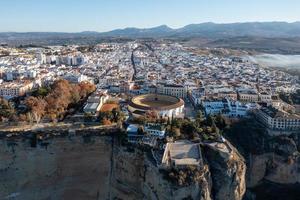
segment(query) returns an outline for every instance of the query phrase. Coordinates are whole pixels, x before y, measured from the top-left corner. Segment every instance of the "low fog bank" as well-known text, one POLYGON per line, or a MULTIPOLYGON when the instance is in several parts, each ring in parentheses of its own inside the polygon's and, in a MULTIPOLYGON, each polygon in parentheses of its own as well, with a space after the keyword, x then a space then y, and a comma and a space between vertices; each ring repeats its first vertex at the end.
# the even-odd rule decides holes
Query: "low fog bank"
POLYGON ((300 55, 290 55, 272 54, 262 54, 254 56, 249 56, 246 58, 255 63, 257 63, 264 66, 277 67, 292 68, 296 69, 300 69, 300 55))

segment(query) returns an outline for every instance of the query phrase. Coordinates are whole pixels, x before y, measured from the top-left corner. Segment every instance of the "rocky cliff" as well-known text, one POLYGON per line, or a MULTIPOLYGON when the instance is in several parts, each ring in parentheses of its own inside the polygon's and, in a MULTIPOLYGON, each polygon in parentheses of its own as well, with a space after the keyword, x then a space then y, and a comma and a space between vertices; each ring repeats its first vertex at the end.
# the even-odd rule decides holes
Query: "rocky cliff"
POLYGON ((149 149, 145 151, 139 149, 120 146, 112 136, 93 136, 89 137, 75 136, 65 137, 55 137, 38 143, 34 148, 31 141, 25 138, 5 139, 0 139, 0 199, 40 200, 53 199, 57 200, 62 199, 83 200, 94 199, 153 199, 166 200, 170 199, 229 200, 241 200, 245 191, 245 185, 244 176, 246 168, 242 158, 235 149, 228 146, 216 145, 211 146, 206 144, 202 146, 205 165, 200 174, 197 182, 187 185, 179 186, 166 178, 164 173, 156 166, 156 162, 149 149))
POLYGON ((299 151, 300 147, 300 141, 299 139, 300 131, 296 131, 292 133, 284 135, 278 135, 276 136, 268 134, 267 130, 253 120, 252 122, 246 121, 241 123, 235 131, 236 126, 227 133, 227 138, 236 146, 246 159, 247 166, 246 183, 249 192, 254 192, 249 199, 273 199, 271 200, 281 199, 294 200, 293 194, 291 197, 284 196, 278 191, 285 191, 286 195, 294 193, 295 184, 300 184, 300 170, 299 166, 300 162, 300 155, 299 151), (277 191, 277 195, 273 196, 274 191, 277 191))
POLYGON ((4 139, 0 140, 0 199, 40 200, 47 199, 76 199, 80 200, 85 199, 97 199, 97 197, 106 197, 109 190, 109 180, 111 147, 111 137, 93 137, 88 143, 81 137, 65 138, 55 138, 47 141, 47 144, 41 144, 34 148, 31 148, 30 141, 21 138, 16 140, 4 139))
POLYGON ((246 190, 245 177, 246 170, 246 166, 243 158, 233 146, 228 142, 224 142, 226 143, 221 143, 213 145, 207 145, 204 152, 210 166, 210 170, 212 175, 213 185, 213 191, 214 199, 218 200, 227 199, 242 199, 246 190))
POLYGON ((123 148, 119 148, 116 153, 114 165, 114 173, 113 178, 114 182, 112 185, 114 189, 114 196, 123 199, 156 199, 154 200, 188 199, 211 200, 211 180, 210 173, 207 167, 203 172, 200 182, 185 186, 179 186, 164 178, 164 173, 159 171, 159 169, 150 155, 139 150, 135 150, 135 152, 128 152, 123 148))

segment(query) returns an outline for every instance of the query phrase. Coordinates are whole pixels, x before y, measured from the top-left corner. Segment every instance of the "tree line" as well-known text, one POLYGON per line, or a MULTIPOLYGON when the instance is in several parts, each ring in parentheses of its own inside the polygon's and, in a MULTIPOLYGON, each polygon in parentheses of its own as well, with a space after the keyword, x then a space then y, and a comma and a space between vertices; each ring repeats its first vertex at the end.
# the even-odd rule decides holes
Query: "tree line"
POLYGON ((43 119, 47 119, 53 121, 62 120, 70 109, 75 109, 79 107, 82 103, 88 96, 90 94, 95 91, 96 88, 95 85, 88 82, 82 82, 78 84, 72 84, 65 80, 61 79, 54 82, 51 86, 47 87, 41 87, 31 93, 33 94, 25 98, 24 104, 27 108, 19 113, 11 103, 4 99, 0 99, 0 120, 7 119, 13 121, 23 121, 34 122, 38 123, 43 119))

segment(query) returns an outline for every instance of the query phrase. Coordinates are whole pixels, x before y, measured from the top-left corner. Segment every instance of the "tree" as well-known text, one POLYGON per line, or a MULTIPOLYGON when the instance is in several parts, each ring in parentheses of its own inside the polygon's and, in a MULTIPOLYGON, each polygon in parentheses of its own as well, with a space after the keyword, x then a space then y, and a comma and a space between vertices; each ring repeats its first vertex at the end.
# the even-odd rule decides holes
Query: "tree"
MULTIPOLYGON (((84 99, 96 89, 95 85, 87 82, 76 84, 72 84, 65 80, 57 80, 49 87, 41 87, 34 91, 31 96, 25 99, 25 103, 27 107, 27 112, 20 116, 18 120, 22 120, 26 119, 30 121, 39 123, 41 119, 45 116, 49 117, 53 122, 59 119, 63 119, 70 109, 80 107, 79 104, 84 99)), ((0 97, 0 120, 7 119, 12 119, 16 116, 16 112, 12 104, 5 100, 0 97)))
POLYGON ((141 116, 139 117, 134 119, 135 123, 140 124, 145 124, 146 120, 147 119, 143 116, 141 116))
POLYGON ((223 130, 226 126, 226 122, 224 118, 221 114, 218 114, 215 119, 216 126, 220 129, 223 130))
POLYGON ((184 120, 182 119, 181 119, 175 118, 177 119, 172 119, 171 124, 172 127, 176 127, 180 128, 182 125, 184 120))
POLYGON ((196 133, 196 128, 194 123, 187 120, 185 120, 184 123, 183 122, 181 129, 183 134, 184 132, 184 134, 189 136, 192 135, 195 131, 196 133))
POLYGON ((27 120, 31 123, 29 124, 32 124, 34 120, 33 117, 32 113, 31 112, 27 112, 26 115, 27 120))
POLYGON ((115 108, 113 108, 111 112, 112 114, 113 121, 116 122, 119 120, 119 111, 115 108))
POLYGON ((50 90, 50 88, 46 87, 39 87, 39 88, 33 91, 32 94, 34 97, 46 97, 48 94, 50 90))
POLYGON ((80 92, 79 94, 79 89, 76 85, 74 88, 74 92, 71 93, 71 100, 72 104, 77 104, 81 99, 80 92))
POLYGON ((167 121, 167 125, 171 125, 171 121, 169 117, 168 117, 167 121))
POLYGON ((55 116, 59 118, 63 118, 67 110, 73 107, 76 107, 80 101, 80 100, 85 98, 92 92, 96 89, 94 85, 90 83, 86 82, 80 83, 76 85, 74 84, 70 84, 68 81, 64 80, 58 80, 53 83, 51 87, 51 91, 49 93, 45 98, 46 101, 48 105, 46 109, 48 115, 55 116))
POLYGON ((27 121, 27 118, 25 114, 21 114, 20 113, 19 118, 18 120, 23 122, 27 121))
POLYGON ((200 127, 203 123, 205 120, 205 118, 202 111, 199 110, 196 115, 196 119, 195 120, 197 124, 198 127, 200 127))
POLYGON ((47 105, 46 101, 44 99, 38 98, 31 96, 32 97, 28 97, 25 101, 25 103, 29 110, 32 114, 32 119, 37 123, 39 123, 42 117, 44 116, 46 107, 47 105))
POLYGON ((212 128, 212 132, 216 134, 217 135, 221 134, 220 133, 220 132, 219 128, 215 125, 217 124, 212 124, 214 125, 210 128, 212 128))
POLYGON ((90 113, 85 113, 84 116, 84 120, 88 122, 92 120, 93 118, 92 114, 90 113))
POLYGON ((16 113, 16 112, 12 103, 2 98, 0 98, 0 121, 3 121, 5 119, 12 119, 13 117, 16 113))
POLYGON ((179 128, 174 128, 173 127, 172 132, 175 138, 180 138, 181 136, 181 132, 179 128))
POLYGON ((80 85, 79 86, 80 90, 79 90, 81 98, 83 98, 87 97, 87 95, 95 91, 96 89, 95 85, 88 82, 82 82, 78 84, 80 85))
POLYGON ((101 122, 102 125, 111 125, 112 124, 111 121, 106 118, 104 118, 101 122))
POLYGON ((210 114, 207 118, 206 123, 208 126, 212 126, 215 122, 214 123, 214 119, 210 114))

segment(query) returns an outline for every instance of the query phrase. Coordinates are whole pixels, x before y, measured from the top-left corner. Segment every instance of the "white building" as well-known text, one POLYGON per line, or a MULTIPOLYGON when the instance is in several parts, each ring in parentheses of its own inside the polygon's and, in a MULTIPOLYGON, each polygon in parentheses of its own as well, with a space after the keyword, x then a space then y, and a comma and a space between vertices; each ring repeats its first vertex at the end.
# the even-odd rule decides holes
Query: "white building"
POLYGON ((87 76, 82 74, 69 73, 69 74, 64 75, 64 79, 67 80, 72 83, 88 82, 94 83, 93 82, 90 77, 87 76))
POLYGON ((262 102, 271 103, 272 101, 272 95, 268 93, 264 92, 260 93, 259 94, 259 100, 262 102))
POLYGON ((201 89, 195 89, 191 91, 190 90, 189 97, 190 100, 194 106, 199 105, 201 104, 202 98, 205 94, 205 89, 203 88, 199 88, 201 89))
POLYGON ((259 120, 266 126, 270 129, 272 130, 285 131, 291 131, 300 130, 300 116, 296 114, 291 114, 283 110, 279 110, 273 107, 269 106, 270 107, 264 107, 260 108, 256 114, 259 120))
POLYGON ((173 96, 180 98, 186 99, 185 98, 187 97, 187 93, 188 91, 187 87, 183 86, 184 85, 167 84, 159 84, 157 88, 157 93, 162 94, 173 96))
POLYGON ((100 110, 104 103, 108 100, 109 96, 108 96, 104 94, 94 94, 96 95, 91 95, 88 99, 86 104, 83 109, 83 111, 86 113, 95 114, 100 110))
POLYGON ((240 103, 242 102, 232 100, 228 98, 221 98, 223 99, 217 98, 219 99, 206 99, 202 100, 202 105, 204 108, 206 116, 207 115, 214 115, 221 114, 228 117, 243 117, 247 115, 248 111, 252 110, 256 108, 255 104, 247 103, 249 104, 240 103))
POLYGON ((46 62, 46 55, 40 52, 40 53, 37 54, 37 59, 40 64, 45 64, 46 62))
POLYGON ((250 91, 243 91, 242 93, 242 91, 238 93, 239 100, 243 102, 257 102, 259 101, 259 97, 258 93, 250 91))
POLYGON ((25 95, 26 92, 30 91, 33 87, 33 82, 4 82, 0 84, 0 96, 8 98, 17 97, 25 95))
POLYGON ((155 136, 162 138, 166 137, 165 136, 165 127, 159 124, 148 124, 144 126, 144 131, 149 134, 155 136))

